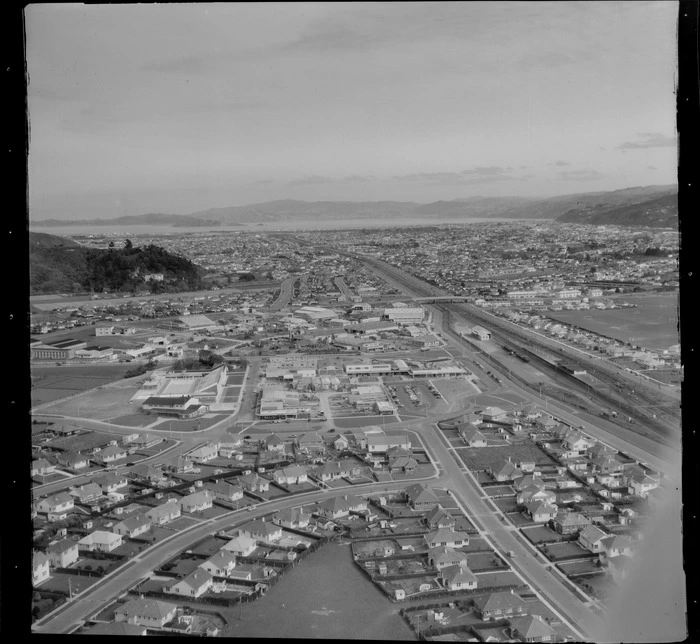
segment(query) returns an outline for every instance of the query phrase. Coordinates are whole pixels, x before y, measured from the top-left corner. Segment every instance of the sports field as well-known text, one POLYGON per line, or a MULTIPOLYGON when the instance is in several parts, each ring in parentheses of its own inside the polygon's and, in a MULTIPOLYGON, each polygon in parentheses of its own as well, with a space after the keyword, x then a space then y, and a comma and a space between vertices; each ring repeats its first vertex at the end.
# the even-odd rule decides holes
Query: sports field
POLYGON ((637 308, 624 308, 604 310, 592 310, 549 312, 548 317, 603 335, 651 349, 663 350, 679 343, 678 330, 678 297, 676 293, 644 295, 633 294, 615 297, 614 301, 619 304, 626 302, 637 305, 637 308))

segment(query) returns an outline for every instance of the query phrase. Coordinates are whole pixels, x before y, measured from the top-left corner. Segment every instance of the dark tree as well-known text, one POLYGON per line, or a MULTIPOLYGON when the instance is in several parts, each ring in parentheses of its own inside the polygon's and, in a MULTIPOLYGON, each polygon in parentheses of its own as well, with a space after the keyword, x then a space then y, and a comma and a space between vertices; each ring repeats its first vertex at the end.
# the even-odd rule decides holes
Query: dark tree
POLYGON ((127 239, 126 240, 123 247, 126 249, 132 249, 133 247, 131 240, 127 239))

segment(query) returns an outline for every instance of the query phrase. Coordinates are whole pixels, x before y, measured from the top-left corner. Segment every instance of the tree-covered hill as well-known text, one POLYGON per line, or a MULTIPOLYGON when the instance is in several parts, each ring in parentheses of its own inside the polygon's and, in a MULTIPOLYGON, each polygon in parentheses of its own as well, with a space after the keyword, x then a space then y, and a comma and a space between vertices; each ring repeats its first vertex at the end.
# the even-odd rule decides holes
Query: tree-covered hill
POLYGON ((38 233, 30 233, 30 290, 32 294, 83 291, 101 292, 106 291, 128 292, 147 289, 153 292, 175 292, 200 289, 202 270, 187 259, 172 254, 161 247, 151 244, 144 247, 135 247, 128 239, 122 248, 113 247, 108 249, 89 249, 59 237, 38 233), (155 274, 163 274, 162 281, 148 278, 155 274))

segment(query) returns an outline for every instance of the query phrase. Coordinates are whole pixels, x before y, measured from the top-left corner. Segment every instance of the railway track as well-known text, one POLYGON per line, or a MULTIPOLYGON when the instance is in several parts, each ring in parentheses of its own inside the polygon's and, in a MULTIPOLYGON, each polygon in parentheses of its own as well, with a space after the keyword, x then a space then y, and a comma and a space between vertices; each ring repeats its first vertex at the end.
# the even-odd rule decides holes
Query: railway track
MULTIPOLYGON (((609 407, 622 416, 612 420, 626 428, 664 443, 677 437, 680 430, 680 409, 677 402, 660 393, 651 393, 644 384, 631 382, 625 375, 603 365, 602 361, 586 360, 551 341, 536 339, 524 331, 509 327, 503 322, 467 304, 451 303, 434 304, 447 318, 448 323, 456 315, 469 323, 487 326, 496 342, 513 344, 521 355, 539 357, 538 366, 548 369, 551 375, 561 382, 562 380, 579 394, 588 398, 593 397, 603 407, 609 407), (571 374, 567 374, 555 363, 539 355, 538 348, 572 363, 580 365, 592 371, 602 386, 597 388, 571 374)), ((364 261, 382 274, 388 275, 391 279, 421 297, 444 295, 440 290, 380 260, 346 253, 364 261)), ((450 325, 446 324, 447 329, 456 339, 462 340, 450 325)), ((535 383, 526 383, 535 391, 535 383)))

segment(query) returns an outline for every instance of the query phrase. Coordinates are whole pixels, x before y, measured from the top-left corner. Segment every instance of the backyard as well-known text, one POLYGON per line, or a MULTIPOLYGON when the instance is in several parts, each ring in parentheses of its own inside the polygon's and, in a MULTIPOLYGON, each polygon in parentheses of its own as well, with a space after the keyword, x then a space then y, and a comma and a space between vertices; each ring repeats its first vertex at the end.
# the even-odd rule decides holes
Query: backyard
POLYGON ((533 461, 537 464, 553 463, 554 461, 544 452, 534 444, 528 441, 522 443, 496 447, 464 448, 457 448, 456 451, 466 466, 471 470, 485 470, 492 465, 505 460, 509 457, 514 461, 524 460, 525 461, 533 461))

